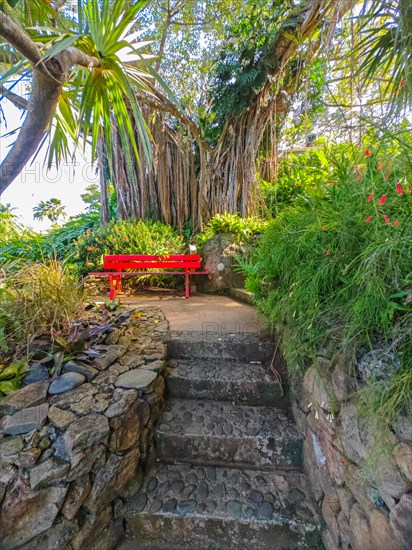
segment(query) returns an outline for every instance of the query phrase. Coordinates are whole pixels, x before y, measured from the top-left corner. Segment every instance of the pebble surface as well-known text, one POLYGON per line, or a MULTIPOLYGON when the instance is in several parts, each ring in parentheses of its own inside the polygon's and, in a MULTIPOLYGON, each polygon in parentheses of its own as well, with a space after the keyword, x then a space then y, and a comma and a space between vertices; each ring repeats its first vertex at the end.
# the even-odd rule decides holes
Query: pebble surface
POLYGON ((159 464, 150 472, 140 493, 133 499, 132 508, 135 512, 155 514, 170 514, 182 516, 191 514, 232 519, 246 519, 250 520, 282 522, 293 513, 296 521, 308 521, 317 515, 311 502, 305 478, 302 474, 294 473, 283 474, 263 471, 241 470, 229 468, 217 468, 184 464, 172 465, 159 464), (258 485, 260 490, 253 489, 258 485))

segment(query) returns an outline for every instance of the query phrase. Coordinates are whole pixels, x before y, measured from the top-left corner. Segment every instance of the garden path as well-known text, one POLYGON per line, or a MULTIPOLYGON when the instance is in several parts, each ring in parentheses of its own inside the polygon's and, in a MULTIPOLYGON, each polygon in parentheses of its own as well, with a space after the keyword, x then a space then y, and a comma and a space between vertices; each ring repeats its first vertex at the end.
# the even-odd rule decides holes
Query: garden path
MULTIPOLYGON (((277 550, 316 547, 320 523, 302 467, 302 440, 290 413, 288 398, 269 368, 275 349, 274 337, 266 333, 262 320, 253 307, 223 296, 196 295, 188 300, 169 296, 164 298, 138 297, 129 301, 138 306, 152 302, 161 308, 169 323, 170 334, 168 343, 169 359, 166 377, 167 394, 164 411, 156 430, 156 459, 149 469, 139 492, 125 503, 126 539, 117 550, 159 549, 178 550, 248 550, 252 548, 277 550)), ((274 363, 280 374, 283 368, 278 359, 274 363)))

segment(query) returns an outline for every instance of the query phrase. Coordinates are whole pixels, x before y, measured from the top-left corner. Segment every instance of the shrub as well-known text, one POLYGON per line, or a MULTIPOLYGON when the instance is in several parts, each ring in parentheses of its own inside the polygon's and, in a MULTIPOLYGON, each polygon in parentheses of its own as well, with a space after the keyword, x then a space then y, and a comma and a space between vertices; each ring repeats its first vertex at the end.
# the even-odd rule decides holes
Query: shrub
POLYGON ((395 415, 405 404, 405 379, 412 387, 412 309, 411 305, 412 241, 412 195, 410 187, 412 166, 409 149, 391 146, 388 150, 379 149, 358 155, 354 165, 351 150, 348 155, 337 152, 329 182, 318 196, 308 196, 282 212, 269 226, 252 261, 246 268, 248 289, 255 293, 258 308, 266 314, 272 327, 280 329, 283 350, 291 368, 298 365, 302 368, 317 355, 343 352, 354 361, 359 350, 389 349, 399 355, 401 366, 395 377, 375 384, 374 407, 382 415, 389 398, 395 415))
POLYGON ((309 149, 301 153, 293 153, 279 159, 279 167, 277 181, 272 183, 261 179, 259 183, 263 199, 262 216, 274 217, 286 207, 294 203, 296 199, 305 196, 323 196, 324 186, 329 182, 333 172, 335 160, 343 153, 353 159, 353 153, 351 148, 343 145, 324 145, 324 149, 309 149))
POLYGON ((169 225, 158 222, 145 222, 141 220, 137 222, 129 220, 128 221, 110 222, 107 226, 92 228, 78 238, 73 251, 73 260, 78 265, 80 272, 84 273, 103 269, 103 256, 107 254, 148 254, 163 255, 184 252, 183 238, 169 225))
POLYGON ((27 261, 31 262, 42 261, 49 258, 65 261, 66 266, 70 266, 72 261, 73 249, 73 244, 87 229, 91 229, 99 224, 99 216, 93 212, 88 214, 81 214, 71 218, 63 226, 56 226, 49 230, 47 234, 38 233, 28 229, 21 228, 19 233, 14 233, 12 237, 7 240, 1 248, 0 255, 0 261, 13 260, 19 258, 22 262, 27 261))
POLYGON ((211 219, 202 233, 198 235, 198 243, 200 246, 212 237, 223 233, 235 235, 240 242, 248 242, 253 236, 261 234, 265 229, 267 222, 258 217, 251 217, 241 218, 238 213, 231 214, 226 212, 223 214, 217 214, 211 219))

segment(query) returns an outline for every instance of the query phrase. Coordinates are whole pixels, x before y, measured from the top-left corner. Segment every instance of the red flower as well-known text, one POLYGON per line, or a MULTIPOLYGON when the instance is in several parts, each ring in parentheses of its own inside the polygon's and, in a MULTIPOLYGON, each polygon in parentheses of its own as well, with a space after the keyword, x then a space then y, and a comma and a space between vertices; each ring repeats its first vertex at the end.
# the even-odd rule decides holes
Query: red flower
POLYGON ((341 460, 341 463, 342 465, 345 464, 345 460, 341 460))
POLYGON ((397 193, 401 196, 403 195, 403 191, 401 183, 398 183, 397 186, 397 193))
POLYGON ((378 172, 382 170, 383 164, 384 164, 383 161, 380 161, 379 166, 378 164, 377 170, 378 172))
POLYGON ((388 217, 389 216, 383 215, 383 217, 386 223, 390 223, 390 221, 388 217))
POLYGON ((359 182, 362 177, 362 174, 359 174, 355 180, 355 182, 359 182))
POLYGON ((367 223, 369 223, 372 219, 373 216, 369 216, 365 221, 367 223))
POLYGON ((372 202, 373 200, 373 195, 371 192, 368 198, 368 202, 372 202))
POLYGON ((369 158, 371 155, 371 153, 369 149, 366 149, 365 154, 365 156, 369 158))
POLYGON ((399 221, 397 218, 393 224, 394 227, 397 227, 399 223, 399 221))
POLYGON ((326 250, 325 252, 325 256, 328 256, 329 254, 329 250, 326 250))
POLYGON ((387 200, 387 196, 385 194, 383 195, 382 196, 379 201, 379 206, 382 206, 385 202, 387 200))
POLYGON ((321 228, 323 232, 324 231, 325 231, 327 226, 326 225, 321 228))

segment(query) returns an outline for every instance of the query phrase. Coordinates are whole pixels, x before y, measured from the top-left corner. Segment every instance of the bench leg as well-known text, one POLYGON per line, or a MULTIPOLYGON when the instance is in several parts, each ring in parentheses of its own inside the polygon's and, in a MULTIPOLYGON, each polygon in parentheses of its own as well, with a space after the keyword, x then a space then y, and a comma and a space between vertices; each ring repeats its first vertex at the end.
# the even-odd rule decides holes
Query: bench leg
POLYGON ((109 277, 110 283, 110 291, 109 298, 110 300, 114 300, 118 292, 122 294, 122 289, 121 276, 118 276, 114 275, 109 277))
POLYGON ((116 293, 115 284, 116 284, 113 276, 109 276, 110 289, 109 298, 110 300, 114 300, 115 298, 116 293))
POLYGON ((185 275, 185 298, 189 298, 190 294, 190 277, 188 272, 186 272, 185 275))

